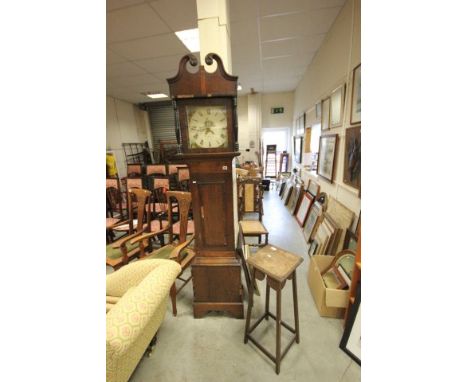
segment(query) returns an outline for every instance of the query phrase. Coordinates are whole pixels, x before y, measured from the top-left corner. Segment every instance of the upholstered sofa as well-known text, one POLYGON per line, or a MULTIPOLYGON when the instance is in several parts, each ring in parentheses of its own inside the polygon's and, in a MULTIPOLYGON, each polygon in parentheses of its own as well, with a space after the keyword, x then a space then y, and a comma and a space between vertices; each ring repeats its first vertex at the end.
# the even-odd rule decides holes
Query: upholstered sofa
POLYGON ((135 262, 124 266, 115 272, 106 276, 106 381, 111 382, 123 382, 128 380, 163 321, 167 308, 167 303, 170 289, 181 270, 180 264, 172 260, 155 259, 135 262))

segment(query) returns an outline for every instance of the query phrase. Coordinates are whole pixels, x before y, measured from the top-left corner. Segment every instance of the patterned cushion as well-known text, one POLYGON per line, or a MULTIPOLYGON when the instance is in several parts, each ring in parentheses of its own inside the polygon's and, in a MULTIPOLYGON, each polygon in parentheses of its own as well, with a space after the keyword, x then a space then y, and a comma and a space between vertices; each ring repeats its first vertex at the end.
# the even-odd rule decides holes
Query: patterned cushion
MULTIPOLYGON (((106 246, 106 257, 112 259, 117 259, 121 257, 122 257, 122 253, 120 249, 121 248, 114 248, 111 246, 115 243, 113 243, 106 246)), ((126 247, 128 251, 129 252, 139 246, 139 243, 131 244, 129 243, 131 242, 126 242, 126 247)))
POLYGON ((106 319, 106 382, 124 382, 128 380, 141 358, 150 341, 162 323, 165 314, 170 289, 181 269, 180 265, 173 261, 165 260, 150 260, 131 263, 106 277, 106 293, 115 296, 124 295, 107 314, 106 319), (135 286, 134 291, 124 293, 131 286, 135 286))

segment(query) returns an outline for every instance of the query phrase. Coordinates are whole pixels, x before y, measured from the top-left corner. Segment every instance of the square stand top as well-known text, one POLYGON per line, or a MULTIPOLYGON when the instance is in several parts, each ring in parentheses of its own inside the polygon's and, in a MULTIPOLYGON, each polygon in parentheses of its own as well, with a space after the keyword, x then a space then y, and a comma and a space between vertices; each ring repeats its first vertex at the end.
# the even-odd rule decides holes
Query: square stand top
POLYGON ((302 262, 303 258, 273 245, 266 245, 255 254, 251 256, 247 259, 247 263, 257 269, 264 273, 269 277, 280 282, 282 282, 288 278, 302 262))

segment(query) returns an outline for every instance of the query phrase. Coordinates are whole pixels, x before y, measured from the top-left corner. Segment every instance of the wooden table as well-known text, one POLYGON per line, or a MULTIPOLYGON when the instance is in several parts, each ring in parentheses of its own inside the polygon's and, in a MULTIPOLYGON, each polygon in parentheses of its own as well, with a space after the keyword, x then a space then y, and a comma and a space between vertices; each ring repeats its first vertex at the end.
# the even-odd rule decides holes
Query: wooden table
POLYGON ((239 223, 240 229, 244 237, 253 236, 258 237, 259 245, 261 245, 261 236, 265 234, 265 242, 263 245, 268 245, 268 238, 269 232, 265 227, 262 222, 254 220, 241 220, 239 223))
POLYGON ((266 277, 266 294, 265 313, 250 327, 251 314, 253 305, 253 286, 249 287, 249 296, 248 307, 244 339, 245 345, 250 340, 267 356, 276 364, 276 373, 279 374, 281 361, 294 342, 299 343, 299 324, 296 273, 296 268, 302 263, 303 258, 278 247, 271 245, 266 245, 255 254, 247 259, 247 263, 253 267, 253 271, 252 280, 258 279, 262 280, 266 277), (260 324, 263 319, 268 320, 269 316, 276 320, 276 354, 274 356, 252 337, 251 333, 260 324), (294 313, 294 328, 282 321, 281 316, 281 292, 286 283, 290 278, 292 281, 294 313), (282 353, 281 351, 281 326, 283 326, 295 335, 282 353), (269 312, 269 298, 270 288, 275 289, 277 298, 276 307, 276 316, 269 312))

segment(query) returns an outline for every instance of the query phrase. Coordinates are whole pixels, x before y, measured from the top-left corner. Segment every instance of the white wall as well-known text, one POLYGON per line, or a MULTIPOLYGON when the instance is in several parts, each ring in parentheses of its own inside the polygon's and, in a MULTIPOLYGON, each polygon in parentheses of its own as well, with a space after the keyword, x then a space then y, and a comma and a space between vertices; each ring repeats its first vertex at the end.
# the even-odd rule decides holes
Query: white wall
MULTIPOLYGON (((320 48, 297 87, 294 94, 294 119, 302 113, 306 112, 306 127, 319 122, 315 115, 315 103, 330 95, 333 90, 341 84, 346 83, 346 93, 344 113, 344 123, 341 127, 326 131, 326 134, 338 134, 338 152, 336 156, 334 182, 330 183, 322 178, 302 170, 304 180, 312 178, 320 184, 322 190, 339 201, 358 215, 360 209, 361 201, 358 195, 358 191, 348 186, 343 183, 344 144, 346 128, 350 126, 350 105, 352 69, 360 63, 360 13, 361 5, 360 0, 348 0, 332 26, 320 48)), ((305 156, 305 165, 309 156, 305 156)))
POLYGON ((238 137, 241 154, 239 159, 241 163, 248 160, 258 161, 258 157, 255 153, 259 151, 259 141, 261 137, 261 128, 292 128, 294 101, 294 92, 278 92, 276 93, 258 93, 253 95, 239 96, 238 101, 237 113, 238 117, 238 128, 239 132, 238 137), (271 114, 271 107, 284 107, 284 114, 271 114), (254 141, 255 145, 254 148, 250 148, 250 141, 254 141), (249 152, 245 151, 249 148, 249 152))
POLYGON ((279 92, 275 93, 266 93, 262 95, 262 128, 291 128, 293 122, 294 100, 294 92, 279 92), (284 114, 271 114, 271 107, 284 107, 284 114))
POLYGON ((122 143, 142 143, 146 141, 150 141, 150 130, 147 112, 139 109, 136 105, 108 96, 106 98, 106 146, 107 150, 111 150, 116 154, 117 165, 120 177, 126 176, 126 168, 125 155, 122 147, 122 143))

